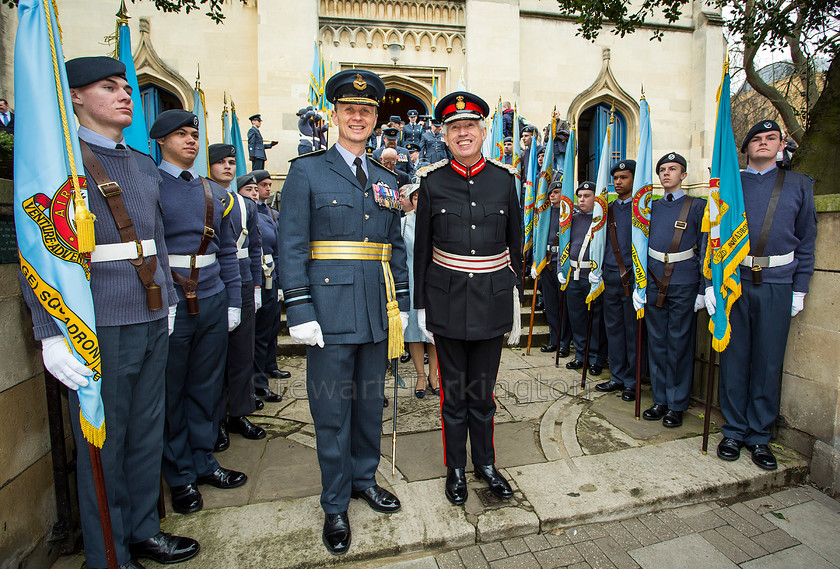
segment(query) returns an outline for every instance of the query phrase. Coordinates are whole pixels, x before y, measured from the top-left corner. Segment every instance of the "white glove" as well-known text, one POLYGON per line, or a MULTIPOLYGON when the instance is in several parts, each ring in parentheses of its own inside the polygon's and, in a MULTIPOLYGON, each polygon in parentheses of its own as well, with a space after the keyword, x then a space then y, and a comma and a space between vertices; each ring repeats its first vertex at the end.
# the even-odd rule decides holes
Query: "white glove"
POLYGON ((565 285, 567 280, 565 276, 564 276, 562 272, 558 272, 557 275, 558 280, 561 286, 565 285))
POLYGON ((429 332, 426 326, 426 309, 418 309, 417 312, 418 325, 421 331, 430 343, 434 344, 434 339, 433 334, 429 332))
POLYGON ((70 389, 77 390, 90 384, 87 378, 93 376, 94 372, 77 360, 70 350, 63 336, 58 335, 41 339, 42 346, 42 356, 45 368, 55 377, 70 389))
POLYGON ((399 313, 401 322, 403 334, 406 330, 408 325, 409 320, 409 316, 408 312, 401 312, 399 313))
POLYGON ((795 316, 804 309, 804 299, 806 293, 793 291, 792 303, 791 316, 795 316))
POLYGON ((282 298, 282 290, 278 288, 277 291, 277 301, 278 303, 281 302, 282 298))
POLYGON ((228 331, 231 332, 240 324, 241 320, 241 308, 228 307, 228 331))
POLYGON ((646 302, 646 298, 642 298, 641 294, 639 293, 638 289, 634 288, 632 294, 632 301, 634 309, 637 311, 641 310, 644 306, 646 302))
POLYGON ((591 270, 588 276, 588 279, 591 285, 597 286, 600 285, 601 281, 602 280, 600 275, 597 275, 593 272, 591 270))
POLYGON ((538 274, 536 269, 533 265, 531 268, 530 275, 532 279, 536 279, 538 276, 538 274))
POLYGON ((694 312, 696 312, 700 310, 705 307, 705 295, 703 294, 698 294, 695 300, 694 308, 694 312))
POLYGON ((322 348, 324 347, 324 342, 321 328, 318 322, 314 320, 293 326, 288 329, 291 337, 295 342, 313 346, 317 345, 322 348))
POLYGON ((262 306, 262 301, 261 288, 257 286, 254 290, 254 294, 255 312, 259 311, 259 310, 262 306))
POLYGON ((704 299, 706 308, 710 316, 714 316, 716 309, 716 299, 714 293, 713 287, 710 286, 705 289, 704 299))
POLYGON ((173 305, 169 307, 168 316, 168 334, 170 335, 173 333, 174 329, 177 305, 173 305))

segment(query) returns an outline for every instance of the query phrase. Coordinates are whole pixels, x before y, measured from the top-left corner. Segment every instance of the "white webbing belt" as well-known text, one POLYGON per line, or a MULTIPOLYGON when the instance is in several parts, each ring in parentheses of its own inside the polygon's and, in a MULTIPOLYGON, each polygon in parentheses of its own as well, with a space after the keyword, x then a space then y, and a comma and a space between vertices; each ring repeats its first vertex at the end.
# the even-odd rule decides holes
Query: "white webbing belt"
POLYGON ((756 257, 748 255, 742 260, 740 264, 747 267, 755 267, 770 268, 784 266, 794 261, 794 252, 792 251, 783 255, 779 255, 756 257))
POLYGON ((244 199, 240 194, 234 192, 233 196, 236 198, 239 205, 240 213, 240 234, 236 241, 237 253, 237 258, 242 259, 248 257, 248 249, 243 247, 248 236, 246 210, 244 199))
POLYGON ((170 267, 179 268, 193 268, 192 259, 195 258, 195 268, 202 268, 213 264, 216 260, 216 254, 214 253, 204 255, 169 255, 169 261, 170 267))
POLYGON ((665 263, 674 263, 690 259, 696 256, 693 248, 691 249, 673 253, 664 253, 653 249, 649 247, 648 252, 648 256, 653 259, 665 263))
POLYGON ((143 257, 150 257, 156 255, 156 242, 152 239, 138 241, 134 241, 123 243, 97 244, 91 255, 91 262, 101 262, 138 259, 141 253, 143 257))

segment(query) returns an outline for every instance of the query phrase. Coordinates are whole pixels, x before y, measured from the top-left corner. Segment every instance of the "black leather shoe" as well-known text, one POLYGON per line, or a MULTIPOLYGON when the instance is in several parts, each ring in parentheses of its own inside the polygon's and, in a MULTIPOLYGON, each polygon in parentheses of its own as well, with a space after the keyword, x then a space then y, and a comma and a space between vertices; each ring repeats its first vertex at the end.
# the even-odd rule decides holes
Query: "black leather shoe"
POLYGON ((535 311, 544 311, 544 304, 541 298, 537 303, 535 307, 535 311))
POLYGON ((455 505, 461 505, 465 503, 467 499, 467 487, 464 468, 449 468, 445 485, 445 494, 448 500, 455 505))
POLYGON ((322 539, 324 544, 330 553, 337 555, 345 554, 349 548, 351 540, 351 531, 347 511, 336 514, 326 514, 323 528, 322 539))
POLYGON ((623 401, 635 401, 636 393, 635 388, 624 388, 621 397, 623 401))
POLYGON ((282 402, 282 395, 275 393, 269 388, 256 388, 255 391, 256 396, 266 402, 282 402))
POLYGON ((763 444, 756 445, 746 445, 746 447, 751 453, 753 463, 763 469, 772 471, 777 469, 777 462, 774 455, 767 445, 763 444))
POLYGON ((266 434, 265 430, 262 428, 253 424, 247 417, 235 417, 231 416, 228 421, 228 430, 232 433, 237 433, 250 440, 257 440, 265 438, 266 434))
POLYGON ((227 428, 226 422, 222 421, 219 426, 217 438, 214 448, 214 452, 221 452, 229 448, 230 442, 229 436, 227 428))
POLYGON ((257 397, 255 397, 255 410, 260 410, 264 409, 264 404, 262 400, 257 397))
POLYGON ((193 513, 199 511, 203 508, 203 499, 195 483, 179 486, 170 487, 173 508, 177 513, 186 514, 193 513))
POLYGON ((352 491, 351 498, 356 499, 360 498, 367 502, 370 507, 375 511, 382 513, 393 513, 399 511, 401 505, 398 498, 390 492, 376 484, 363 491, 352 491))
POLYGON ((570 348, 568 347, 561 347, 559 350, 559 356, 565 358, 565 357, 569 357, 570 353, 570 348))
POLYGON ((492 493, 502 499, 508 499, 513 497, 513 491, 506 480, 497 470, 493 464, 488 465, 475 465, 475 471, 476 475, 487 483, 492 493))
POLYGON ((269 376, 276 379, 287 379, 291 377, 291 373, 287 371, 283 370, 274 370, 269 372, 269 376))
POLYGON ((400 363, 401 363, 405 364, 409 362, 411 358, 410 354, 408 352, 404 352, 400 357, 400 363))
POLYGON ((604 382, 596 385, 596 390, 602 392, 610 392, 618 390, 623 388, 623 384, 612 380, 604 382))
POLYGON ((668 411, 667 405, 654 404, 642 413, 642 416, 645 420, 652 421, 661 419, 668 411))
POLYGON ((573 360, 568 362, 567 362, 565 368, 571 370, 579 370, 583 368, 585 364, 581 361, 577 360, 573 360))
POLYGON ((239 487, 243 485, 247 482, 247 475, 241 472, 224 468, 220 466, 209 475, 197 477, 197 484, 208 484, 221 489, 230 489, 239 487))
POLYGON ((683 422, 683 411, 668 410, 663 419, 663 426, 673 428, 682 426, 683 422))
POLYGON ((155 536, 140 542, 130 544, 129 549, 132 556, 139 558, 147 558, 161 564, 178 563, 190 559, 199 553, 200 547, 198 542, 191 538, 171 535, 160 530, 155 536))
POLYGON ((743 442, 733 438, 725 437, 719 444, 717 448, 717 457, 726 461, 737 461, 740 457, 740 450, 743 445, 743 442))
POLYGON ((601 375, 601 374, 603 370, 602 366, 598 365, 591 365, 588 369, 590 375, 595 376, 601 375))
POLYGON ((552 353, 556 351, 557 350, 557 346, 553 344, 549 344, 540 348, 540 352, 547 353, 552 353))

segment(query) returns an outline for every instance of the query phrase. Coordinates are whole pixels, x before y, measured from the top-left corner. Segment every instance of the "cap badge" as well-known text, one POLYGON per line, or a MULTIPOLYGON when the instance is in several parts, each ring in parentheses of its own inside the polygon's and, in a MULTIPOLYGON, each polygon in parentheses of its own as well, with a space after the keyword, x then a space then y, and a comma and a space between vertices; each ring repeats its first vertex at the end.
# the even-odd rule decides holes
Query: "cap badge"
POLYGON ((463 110, 467 107, 464 101, 464 97, 461 95, 456 96, 456 101, 455 105, 457 110, 463 110))
POLYGON ((626 167, 625 163, 623 162, 622 161, 619 165, 619 169, 625 169, 626 167))
POLYGON ((236 151, 235 147, 232 147, 230 150, 230 154, 231 156, 235 156, 236 155, 236 151))
POLYGON ((672 153, 668 155, 668 159, 672 160, 676 157, 674 153, 672 153))
POLYGON ((353 83, 354 86, 357 90, 362 91, 367 87, 367 84, 363 78, 362 75, 357 73, 356 78, 353 83))
POLYGON ((199 121, 197 116, 194 116, 193 119, 193 125, 194 127, 198 127, 199 125, 199 121))
POLYGON ((764 128, 770 128, 772 127, 772 123, 768 121, 763 123, 764 128))

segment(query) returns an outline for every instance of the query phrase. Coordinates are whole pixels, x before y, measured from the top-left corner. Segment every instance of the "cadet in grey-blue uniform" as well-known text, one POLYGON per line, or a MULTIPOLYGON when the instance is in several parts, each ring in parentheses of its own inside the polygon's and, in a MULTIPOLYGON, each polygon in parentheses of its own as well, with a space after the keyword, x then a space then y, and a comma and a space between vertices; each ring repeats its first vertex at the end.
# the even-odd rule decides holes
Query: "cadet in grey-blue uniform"
POLYGON ((218 432, 217 406, 222 391, 229 332, 237 327, 241 319, 241 278, 229 216, 233 198, 216 183, 197 176, 193 167, 198 143, 198 118, 185 110, 169 110, 160 114, 150 128, 150 135, 161 147, 161 202, 167 247, 178 300, 173 331, 170 336, 168 359, 166 369, 166 419, 165 423, 163 473, 171 491, 173 508, 180 513, 192 513, 204 507, 197 484, 208 484, 224 489, 241 486, 247 479, 246 474, 221 467, 213 455, 218 432))
POLYGON ((579 211, 572 214, 569 254, 570 258, 569 275, 560 279, 561 285, 566 279, 565 296, 566 306, 569 317, 575 349, 575 358, 566 364, 567 369, 578 370, 589 364, 589 374, 598 375, 602 372, 606 356, 600 323, 602 319, 603 305, 603 295, 600 295, 587 307, 586 299, 590 291, 589 275, 590 271, 589 247, 591 236, 590 231, 596 184, 588 180, 580 183, 576 190, 579 211), (593 325, 589 339, 589 362, 583 362, 586 346, 589 314, 592 310, 593 325))
POLYGON ((435 119, 431 121, 432 126, 431 130, 424 132, 421 139, 420 152, 420 160, 429 164, 433 164, 439 161, 450 157, 441 129, 441 123, 435 119))
MULTIPOLYGON (((124 64, 110 57, 83 57, 66 62, 67 78, 80 126, 77 134, 86 148, 83 154, 86 175, 90 189, 107 182, 91 173, 87 166, 99 164, 109 179, 117 184, 127 219, 131 221, 137 242, 123 243, 112 211, 100 191, 88 191, 89 209, 97 217, 94 226, 96 248, 91 255, 90 282, 101 361, 101 391, 107 435, 100 452, 110 514, 117 563, 129 569, 143 569, 137 558, 150 558, 161 563, 175 563, 196 556, 200 547, 195 540, 162 533, 156 506, 159 494, 159 476, 163 447, 164 401, 164 375, 168 346, 166 307, 177 302, 169 267, 160 208, 160 177, 150 157, 127 147, 121 131, 131 123, 131 116, 102 114, 99 108, 131 107, 131 89, 126 81, 124 64), (133 263, 139 258, 143 269, 150 270, 157 293, 153 303, 133 263)), ((44 368, 68 387, 69 415, 78 452, 76 467, 80 519, 87 567, 95 568, 107 565, 88 445, 80 429, 78 389, 87 385, 93 373, 72 356, 53 318, 47 313, 25 280, 21 280, 22 293, 32 313, 35 339, 42 341, 44 368)), ((22 114, 19 129, 30 128, 22 114)))
POLYGON ((403 126, 402 130, 400 143, 403 147, 408 148, 408 144, 413 144, 420 145, 423 131, 422 125, 417 122, 418 116, 418 112, 412 109, 407 112, 409 122, 403 126))
MULTIPOLYGON (((261 267, 261 243, 256 205, 252 199, 244 197, 237 192, 238 184, 234 181, 237 157, 235 147, 229 144, 213 144, 208 147, 209 177, 223 187, 233 200, 230 213, 227 217, 232 227, 241 279, 241 298, 242 302, 241 323, 228 335, 227 361, 223 388, 217 410, 219 425, 217 440, 214 449, 217 453, 229 447, 228 431, 238 433, 249 439, 263 439, 266 433, 262 428, 252 424, 246 416, 256 411, 253 368, 254 352, 255 299, 261 295, 260 285, 261 267)), ((248 174, 249 179, 253 180, 253 174, 248 174)))
POLYGON ((696 334, 696 311, 704 307, 703 284, 700 277, 707 236, 701 230, 706 199, 688 197, 680 187, 686 176, 686 160, 677 153, 668 153, 657 162, 656 171, 665 191, 663 198, 653 201, 651 206, 648 259, 648 286, 646 292, 645 324, 648 335, 648 359, 654 404, 642 414, 645 420, 662 420, 664 427, 681 427, 683 413, 688 407, 694 371, 694 354, 696 334))
POLYGON ((392 148, 396 150, 397 154, 397 160, 396 169, 404 171, 410 178, 414 173, 410 157, 409 152, 406 148, 397 145, 397 141, 400 135, 398 129, 391 127, 382 129, 383 145, 373 151, 372 158, 377 161, 380 161, 382 153, 385 148, 392 148))
POLYGON ((258 170, 263 169, 267 158, 264 150, 271 148, 277 144, 277 141, 273 141, 265 142, 260 131, 262 120, 260 114, 256 114, 249 117, 252 125, 248 132, 248 142, 249 156, 252 163, 252 170, 258 170))
MULTIPOLYGON (((632 198, 633 181, 636 163, 632 160, 623 160, 612 167, 611 172, 618 197, 608 208, 613 220, 607 222, 608 235, 603 260, 604 301, 603 309, 609 356, 610 380, 596 385, 596 390, 609 392, 622 389, 622 400, 635 401, 637 344, 637 327, 636 314, 630 293, 635 284, 631 253, 632 198), (613 236, 617 242, 619 256, 614 252, 613 236)), ((645 341, 643 336, 640 357, 645 353, 645 341)), ((642 362, 642 377, 646 373, 642 362)))
MULTIPOLYGON (((384 83, 372 71, 346 70, 333 76, 326 85, 326 96, 334 105, 339 134, 338 142, 325 152, 313 153, 293 160, 283 188, 280 210, 280 279, 285 298, 290 336, 296 341, 307 344, 307 389, 315 428, 322 485, 321 504, 326 516, 322 538, 330 553, 346 553, 351 537, 347 508, 351 497, 364 499, 376 511, 391 513, 400 509, 399 499, 376 483, 375 474, 379 461, 385 371, 388 357, 389 326, 401 326, 393 320, 408 320, 409 296, 405 246, 400 235, 399 196, 394 174, 365 156, 365 142, 375 126, 378 105, 385 93, 384 83)), ((400 344, 391 348, 402 352, 401 332, 396 331, 400 344)))
MULTIPOLYGON (((730 314, 731 337, 728 347, 721 355, 719 399, 725 422, 722 429, 724 437, 716 453, 723 460, 738 460, 741 445, 751 451, 753 462, 765 470, 777 469, 776 459, 769 447, 770 429, 778 414, 781 372, 791 318, 804 308, 804 299, 814 267, 814 250, 817 231, 812 179, 802 174, 777 169, 776 154, 784 148, 780 126, 773 121, 762 121, 753 126, 744 139, 741 151, 747 153, 749 164, 741 177, 751 250, 740 268, 742 295, 734 304, 730 314), (783 176, 775 212, 769 206, 779 177, 783 176), (763 228, 767 223, 769 227, 765 239, 763 228)), ((706 308, 715 311, 711 286, 706 289, 706 308)))

